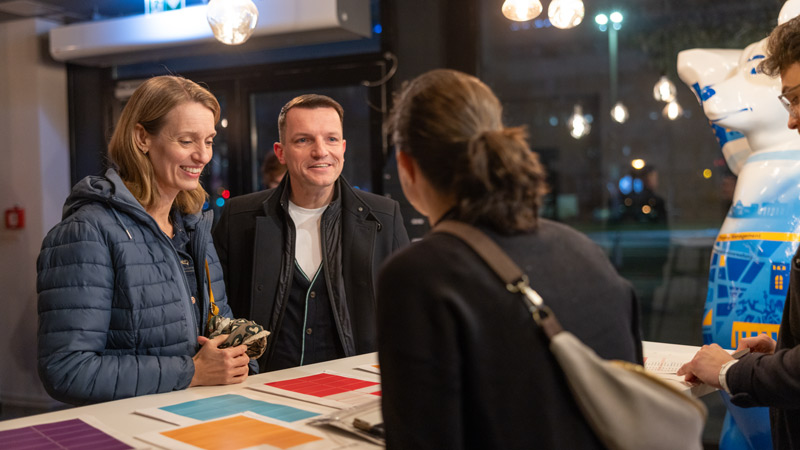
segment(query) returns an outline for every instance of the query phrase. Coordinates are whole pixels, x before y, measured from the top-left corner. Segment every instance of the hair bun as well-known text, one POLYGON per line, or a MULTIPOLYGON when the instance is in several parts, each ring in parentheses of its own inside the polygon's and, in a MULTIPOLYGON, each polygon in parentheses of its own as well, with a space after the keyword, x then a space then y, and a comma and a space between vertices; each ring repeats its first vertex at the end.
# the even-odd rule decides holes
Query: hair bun
POLYGON ((437 69, 421 75, 408 84, 396 98, 387 129, 396 143, 418 163, 422 173, 437 191, 451 195, 458 201, 453 216, 469 223, 487 223, 502 232, 512 232, 532 229, 536 225, 537 212, 546 189, 544 172, 535 154, 531 152, 526 140, 526 132, 521 128, 504 128, 502 124, 502 105, 488 86, 473 76, 447 69, 437 69))

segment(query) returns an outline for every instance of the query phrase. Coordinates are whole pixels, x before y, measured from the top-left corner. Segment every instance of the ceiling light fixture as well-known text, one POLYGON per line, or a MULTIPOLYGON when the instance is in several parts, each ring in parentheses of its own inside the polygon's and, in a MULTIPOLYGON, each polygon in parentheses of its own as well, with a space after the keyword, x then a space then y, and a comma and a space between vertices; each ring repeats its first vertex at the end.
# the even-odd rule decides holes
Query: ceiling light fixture
POLYGON ((585 14, 585 8, 582 0, 552 0, 548 8, 548 18, 553 26, 562 29, 567 29, 575 27, 581 23, 585 14))
POLYGON ((653 94, 656 101, 660 101, 667 102, 671 102, 675 100, 676 94, 676 87, 667 76, 662 76, 654 86, 653 94))
POLYGON ((570 130, 570 134, 573 138, 578 139, 589 134, 591 126, 583 114, 581 105, 575 105, 573 115, 569 119, 567 123, 570 130))
POLYGON ((629 113, 627 107, 619 100, 612 108, 610 112, 611 117, 617 122, 621 124, 625 122, 629 117, 629 113))
POLYGON ((675 120, 679 118, 683 113, 683 109, 675 99, 667 104, 664 108, 662 112, 663 115, 670 120, 675 120))
POLYGON ((502 13, 507 18, 514 21, 526 21, 531 20, 538 16, 543 10, 542 3, 538 0, 505 0, 502 6, 502 13))
POLYGON ((225 44, 232 45, 236 45, 241 44, 248 40, 252 34, 258 19, 258 11, 254 3, 250 0, 210 0, 207 7, 207 19, 210 26, 216 39, 225 44))

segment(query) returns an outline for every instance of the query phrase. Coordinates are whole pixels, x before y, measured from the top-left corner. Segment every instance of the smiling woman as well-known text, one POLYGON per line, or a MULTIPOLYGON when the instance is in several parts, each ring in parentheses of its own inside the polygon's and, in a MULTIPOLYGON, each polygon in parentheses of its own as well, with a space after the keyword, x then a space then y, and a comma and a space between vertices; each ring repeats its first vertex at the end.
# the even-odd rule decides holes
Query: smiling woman
POLYGON ((231 317, 217 254, 211 240, 212 212, 200 212, 207 195, 198 180, 209 159, 220 108, 213 94, 190 80, 170 75, 148 79, 133 94, 122 113, 109 145, 109 157, 114 166, 101 177, 88 177, 77 183, 66 203, 64 219, 46 235, 38 261, 39 323, 39 374, 48 392, 56 399, 70 403, 83 404, 182 389, 189 386, 239 383, 248 377, 246 346, 218 349, 226 334, 210 340, 204 337, 211 315, 231 317))
POLYGON ((199 179, 205 165, 211 160, 213 139, 216 134, 214 126, 216 113, 201 103, 185 102, 177 106, 166 115, 161 130, 153 134, 140 124, 135 125, 135 138, 137 146, 150 160, 154 174, 156 190, 159 194, 157 203, 148 210, 160 224, 165 232, 169 231, 170 225, 161 221, 167 218, 174 201, 181 191, 191 192, 202 188, 199 184, 199 179))

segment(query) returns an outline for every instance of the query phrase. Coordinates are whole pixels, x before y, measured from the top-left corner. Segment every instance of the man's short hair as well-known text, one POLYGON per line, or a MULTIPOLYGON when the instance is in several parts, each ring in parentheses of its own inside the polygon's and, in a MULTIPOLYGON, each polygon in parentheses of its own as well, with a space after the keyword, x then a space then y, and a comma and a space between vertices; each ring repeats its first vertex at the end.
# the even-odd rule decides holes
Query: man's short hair
POLYGON ((766 59, 759 64, 759 70, 768 75, 774 77, 779 75, 793 64, 800 62, 800 15, 780 25, 773 30, 767 39, 766 46, 766 59))
POLYGON ((338 102, 327 96, 316 94, 306 94, 294 98, 287 103, 282 107, 278 118, 279 136, 279 142, 284 143, 284 137, 286 130, 286 116, 289 110, 293 108, 303 108, 307 109, 326 108, 332 108, 337 112, 343 127, 343 108, 338 102))

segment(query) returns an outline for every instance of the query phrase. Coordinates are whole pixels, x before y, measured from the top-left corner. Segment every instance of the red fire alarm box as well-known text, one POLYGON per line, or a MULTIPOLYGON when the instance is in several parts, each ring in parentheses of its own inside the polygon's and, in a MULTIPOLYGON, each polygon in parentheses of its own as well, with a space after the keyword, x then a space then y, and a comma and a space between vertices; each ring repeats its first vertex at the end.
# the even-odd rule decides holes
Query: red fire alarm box
POLYGON ((25 220, 24 209, 17 206, 12 207, 14 208, 6 209, 5 212, 5 227, 8 229, 20 229, 24 228, 25 220))

